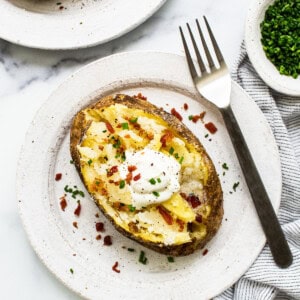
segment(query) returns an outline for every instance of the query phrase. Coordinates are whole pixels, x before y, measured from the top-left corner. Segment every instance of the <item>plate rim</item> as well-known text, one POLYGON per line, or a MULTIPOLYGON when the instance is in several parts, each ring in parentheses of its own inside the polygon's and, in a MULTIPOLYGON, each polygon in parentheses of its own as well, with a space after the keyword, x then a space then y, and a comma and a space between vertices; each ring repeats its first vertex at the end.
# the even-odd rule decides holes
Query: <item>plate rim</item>
MULTIPOLYGON (((40 113, 43 109, 49 99, 65 84, 71 80, 77 73, 81 73, 83 70, 88 68, 92 65, 96 64, 105 60, 109 60, 113 56, 113 57, 117 56, 136 55, 134 54, 143 55, 150 53, 158 55, 170 55, 174 57, 182 59, 184 57, 173 53, 169 53, 157 51, 131 51, 129 52, 124 52, 109 56, 99 59, 84 66, 69 76, 51 93, 47 99, 36 112, 27 130, 21 149, 17 166, 16 192, 17 196, 18 205, 17 205, 22 224, 27 236, 31 246, 34 251, 38 256, 41 261, 52 274, 64 285, 75 293, 86 299, 90 299, 85 295, 81 293, 79 289, 76 289, 61 277, 56 274, 50 264, 44 259, 34 243, 32 238, 32 234, 28 230, 27 224, 22 211, 22 207, 19 200, 23 198, 21 194, 20 187, 20 182, 23 180, 20 175, 21 171, 22 159, 25 151, 24 150, 26 145, 29 140, 29 134, 33 127, 35 120, 40 113)), ((242 274, 236 274, 234 281, 228 284, 227 288, 236 282, 248 269, 253 263, 263 248, 267 239, 264 236, 264 241, 257 248, 257 253, 252 261, 249 260, 249 264, 243 268, 244 270, 242 274)), ((236 82, 232 81, 236 88, 243 92, 245 96, 251 100, 251 98, 236 82)), ((279 200, 276 207, 273 208, 277 214, 280 204, 280 200, 279 200)), ((280 172, 280 190, 282 190, 282 172, 280 172)), ((272 132, 272 130, 266 119, 266 122, 269 128, 270 132, 272 132)), ((272 138, 276 144, 276 141, 274 136, 272 133, 272 138)), ((261 114, 265 119, 264 115, 258 107, 261 114)), ((278 151, 279 165, 280 163, 280 158, 278 150, 278 151)), ((258 108, 257 104, 253 103, 257 106, 258 108)))
POLYGON ((250 61, 256 71, 262 80, 270 87, 276 91, 287 95, 296 97, 300 96, 300 74, 297 79, 293 79, 292 77, 281 75, 272 63, 268 60, 263 51, 261 43, 256 34, 257 30, 257 26, 259 26, 259 21, 258 16, 264 13, 268 6, 272 4, 276 0, 252 0, 247 12, 245 24, 245 35, 244 33, 246 50, 250 61), (296 80, 299 84, 298 83, 299 88, 298 89, 291 85, 292 80, 296 80))
MULTIPOLYGON (((65 45, 67 46, 60 46, 55 44, 57 43, 52 44, 42 43, 41 44, 37 43, 30 43, 30 36, 24 41, 17 38, 12 37, 1 31, 1 25, 0 28, 0 38, 13 44, 22 46, 34 49, 49 50, 54 50, 52 51, 61 50, 69 50, 84 49, 96 46, 101 45, 114 40, 132 31, 141 25, 145 22, 157 12, 168 0, 157 0, 160 2, 155 6, 154 6, 152 10, 149 10, 147 14, 143 15, 139 20, 131 24, 127 27, 125 27, 116 34, 98 41, 91 42, 85 43, 81 45, 77 45, 75 44, 71 46, 65 45)), ((21 11, 27 11, 24 9, 20 8, 21 11)))

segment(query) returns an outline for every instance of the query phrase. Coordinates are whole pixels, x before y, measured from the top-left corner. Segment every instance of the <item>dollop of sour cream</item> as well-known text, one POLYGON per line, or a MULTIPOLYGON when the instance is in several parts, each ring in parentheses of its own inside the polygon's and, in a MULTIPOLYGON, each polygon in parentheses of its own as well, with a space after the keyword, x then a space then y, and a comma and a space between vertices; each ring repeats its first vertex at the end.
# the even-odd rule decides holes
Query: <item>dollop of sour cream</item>
POLYGON ((125 152, 126 160, 119 168, 120 178, 125 179, 128 173, 128 166, 134 166, 137 168, 133 172, 133 179, 128 186, 132 197, 132 205, 138 209, 153 204, 159 203, 168 200, 174 193, 179 191, 180 187, 179 178, 179 173, 181 166, 174 158, 157 151, 145 148, 144 150, 135 152, 127 151, 125 152), (138 180, 133 180, 137 176, 138 180))

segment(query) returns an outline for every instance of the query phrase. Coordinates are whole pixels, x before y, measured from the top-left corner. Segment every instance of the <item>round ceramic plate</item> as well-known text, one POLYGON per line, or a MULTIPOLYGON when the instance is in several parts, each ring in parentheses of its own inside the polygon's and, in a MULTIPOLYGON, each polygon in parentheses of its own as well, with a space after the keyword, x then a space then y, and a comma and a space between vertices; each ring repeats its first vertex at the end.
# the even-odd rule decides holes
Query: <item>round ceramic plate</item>
MULTIPOLYGON (((198 96, 193 86, 184 57, 170 54, 147 52, 134 52, 115 55, 93 62, 69 77, 50 97, 40 109, 31 124, 21 154, 18 167, 17 192, 21 217, 32 246, 46 266, 66 285, 75 292, 89 299, 194 299, 212 298, 233 284, 250 266, 256 258, 265 244, 265 239, 248 190, 220 114, 214 107, 198 96), (73 165, 70 161, 69 144, 69 132, 71 121, 76 112, 101 97, 119 92, 134 95, 140 92, 151 102, 169 111, 174 107, 183 116, 183 121, 201 141, 214 162, 221 181, 224 194, 224 207, 225 213, 222 225, 217 234, 207 246, 207 254, 203 255, 204 249, 188 256, 175 258, 175 262, 170 263, 165 255, 154 252, 119 234, 101 214, 97 217, 98 209, 86 192, 73 165), (67 195, 67 206, 64 212, 60 206, 60 199, 65 193, 64 188, 67 184, 70 187, 76 186, 85 192, 85 197, 78 196, 82 206, 80 218, 74 215, 74 211, 77 206, 76 200, 67 195), (213 122, 219 130, 211 135, 200 121, 196 124, 189 120, 188 115, 198 114, 206 110, 204 122, 213 122), (106 230, 101 240, 96 240, 95 222, 105 222, 106 230), (104 235, 112 235, 113 246, 102 245, 104 235), (138 262, 139 254, 143 250, 149 262, 145 265, 138 262), (116 261, 119 265, 120 274, 111 270, 116 261), (55 181, 56 173, 62 173, 61 181, 55 181), (73 225, 74 220, 79 225, 77 230, 73 225), (184 103, 188 104, 188 110, 183 110, 184 103), (228 165, 228 170, 223 167, 224 162, 228 165), (132 248, 135 252, 130 252, 127 248, 132 248)), ((256 105, 236 83, 232 84, 232 101, 233 109, 252 152, 275 209, 279 208, 281 189, 281 175, 279 157, 277 147, 269 126, 262 113, 256 105)))
POLYGON ((11 42, 29 47, 45 49, 74 49, 87 47, 103 43, 113 39, 133 29, 143 22, 161 7, 166 0, 149 0, 145 1, 133 0, 58 0, 0 0, 0 7, 1 14, 0 23, 0 37, 11 42))
POLYGON ((293 96, 300 96, 300 76, 296 79, 289 76, 281 75, 279 72, 269 59, 268 60, 262 47, 261 40, 261 36, 260 25, 264 18, 266 9, 275 1, 273 0, 254 0, 248 11, 246 22, 245 35, 245 43, 248 55, 251 62, 259 75, 265 82, 268 85, 275 90, 282 93, 293 96))

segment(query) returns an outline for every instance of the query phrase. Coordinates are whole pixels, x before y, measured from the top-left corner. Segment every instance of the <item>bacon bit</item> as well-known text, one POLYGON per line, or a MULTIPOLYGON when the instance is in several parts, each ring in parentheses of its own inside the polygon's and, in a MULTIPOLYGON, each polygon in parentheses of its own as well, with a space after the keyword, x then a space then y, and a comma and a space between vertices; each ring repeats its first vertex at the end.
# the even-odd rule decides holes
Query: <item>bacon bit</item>
POLYGON ((110 179, 108 182, 112 184, 113 182, 114 184, 114 180, 110 179))
POLYGON ((111 236, 108 235, 104 237, 104 245, 108 246, 112 245, 112 243, 111 236))
POLYGON ((116 273, 120 273, 120 270, 116 268, 118 267, 118 262, 115 262, 115 263, 112 268, 112 270, 116 272, 116 273))
POLYGON ((118 166, 113 166, 108 170, 107 175, 107 177, 111 177, 114 173, 118 172, 118 166))
POLYGON ((202 111, 204 112, 201 112, 199 116, 201 120, 203 120, 205 115, 206 115, 206 111, 202 111))
POLYGON ((95 225, 96 231, 99 232, 104 232, 105 231, 104 227, 104 223, 102 222, 97 222, 95 225))
POLYGON ((166 147, 167 146, 167 142, 168 144, 172 139, 174 135, 173 134, 171 131, 167 130, 165 134, 161 137, 160 142, 161 142, 163 147, 166 147))
POLYGON ((215 125, 211 122, 210 122, 208 123, 207 123, 204 125, 207 130, 212 134, 216 133, 217 129, 215 125))
POLYGON ((105 188, 102 188, 100 193, 102 194, 100 195, 107 196, 108 192, 105 188))
POLYGON ((130 183, 133 177, 132 172, 129 172, 127 175, 125 180, 127 184, 131 184, 130 183))
POLYGON ((181 192, 180 195, 182 198, 186 200, 187 198, 187 197, 186 193, 181 192))
POLYGON ((104 146, 100 145, 99 144, 98 149, 102 151, 104 148, 104 146))
POLYGON ((100 234, 96 236, 96 240, 100 240, 101 239, 101 235, 100 234))
POLYGON ((179 226, 179 230, 181 233, 184 229, 184 223, 185 225, 184 221, 183 221, 179 219, 177 219, 176 222, 179 226))
POLYGON ((60 205, 62 210, 65 211, 65 209, 67 206, 67 202, 65 196, 66 195, 63 196, 60 198, 61 202, 60 200, 60 205))
POLYGON ((111 124, 107 121, 105 123, 107 129, 110 133, 114 133, 115 131, 111 124))
POLYGON ((80 215, 81 210, 81 206, 80 201, 78 201, 78 205, 74 212, 74 216, 75 215, 79 217, 80 215))
POLYGON ((122 204, 119 202, 114 202, 113 204, 113 208, 120 211, 124 211, 129 212, 129 207, 126 205, 122 204))
POLYGON ((147 133, 147 137, 150 141, 151 140, 154 138, 154 134, 152 133, 147 133))
POLYGON ((97 212, 95 215, 96 218, 99 218, 99 214, 97 212))
POLYGON ((139 230, 137 226, 134 222, 130 222, 129 221, 128 226, 130 230, 131 231, 135 233, 139 232, 139 230))
POLYGON ((157 207, 159 212, 162 216, 168 225, 172 225, 173 223, 173 218, 169 212, 162 206, 159 206, 157 207))
POLYGON ((182 117, 176 110, 177 109, 173 108, 171 110, 171 114, 181 121, 182 121, 183 118, 182 117))
POLYGON ((193 207, 191 208, 195 208, 198 207, 201 203, 198 196, 194 195, 195 194, 190 194, 186 199, 186 201, 193 207))
POLYGON ((204 256, 208 253, 208 249, 205 249, 202 254, 204 256))
POLYGON ((118 123, 117 128, 121 128, 122 126, 123 125, 119 124, 118 123))
POLYGON ((57 173, 55 176, 55 181, 57 181, 61 180, 62 176, 62 174, 61 173, 57 173))
POLYGON ((78 225, 77 222, 73 222, 73 226, 78 229, 78 225))
POLYGON ((141 174, 140 173, 135 176, 133 178, 134 181, 138 181, 141 177, 141 174))
POLYGON ((131 138, 130 134, 126 134, 124 137, 129 139, 130 138, 131 138))
POLYGON ((137 168, 137 167, 133 165, 129 165, 131 166, 128 166, 128 171, 131 172, 135 171, 137 168))
POLYGON ((139 94, 133 96, 133 98, 142 99, 140 100, 145 100, 146 102, 147 98, 148 97, 143 96, 141 93, 137 93, 139 94))
POLYGON ((188 104, 186 103, 185 102, 183 108, 184 106, 184 110, 188 110, 188 104))
POLYGON ((197 215, 195 220, 199 223, 202 223, 202 215, 197 215))

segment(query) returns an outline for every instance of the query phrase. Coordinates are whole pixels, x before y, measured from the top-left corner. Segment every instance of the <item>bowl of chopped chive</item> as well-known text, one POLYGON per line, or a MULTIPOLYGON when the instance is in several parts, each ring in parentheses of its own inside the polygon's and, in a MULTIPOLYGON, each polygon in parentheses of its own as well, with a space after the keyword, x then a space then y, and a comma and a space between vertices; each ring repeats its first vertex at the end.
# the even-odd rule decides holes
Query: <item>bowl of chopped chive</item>
POLYGON ((259 75, 264 81, 268 85, 273 89, 279 92, 293 96, 300 96, 300 0, 254 0, 248 11, 245 32, 245 43, 248 55, 251 62, 259 75))

